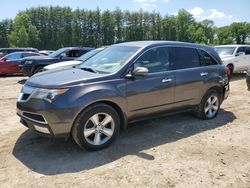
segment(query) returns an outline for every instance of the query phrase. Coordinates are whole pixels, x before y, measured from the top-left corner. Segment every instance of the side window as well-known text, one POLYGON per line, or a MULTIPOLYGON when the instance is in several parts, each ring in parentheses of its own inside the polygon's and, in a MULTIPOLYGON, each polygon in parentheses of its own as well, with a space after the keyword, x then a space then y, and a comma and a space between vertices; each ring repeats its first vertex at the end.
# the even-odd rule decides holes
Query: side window
POLYGON ((14 60, 21 59, 21 54, 19 53, 13 53, 15 54, 11 54, 7 56, 7 60, 14 60))
POLYGON ((71 50, 67 52, 66 55, 68 57, 74 57, 72 58, 76 57, 79 57, 79 53, 80 55, 79 50, 71 50))
POLYGON ((149 71, 149 73, 155 73, 159 72, 168 71, 169 69, 169 61, 168 48, 166 47, 158 47, 160 48, 155 48, 151 49, 146 52, 141 56, 137 60, 134 65, 134 67, 144 67, 148 69, 149 71))
POLYGON ((86 53, 90 51, 88 50, 79 50, 79 56, 81 56, 86 53))
POLYGON ((213 58, 206 52, 202 50, 199 50, 201 57, 202 64, 206 66, 215 65, 219 64, 213 59, 215 58, 213 58))
POLYGON ((36 56, 40 55, 39 54, 35 53, 23 53, 23 57, 36 56))
POLYGON ((245 48, 243 47, 239 47, 237 51, 237 53, 244 52, 245 52, 245 48))
POLYGON ((245 53, 246 55, 250 55, 250 47, 246 47, 245 49, 245 53))
POLYGON ((189 68, 199 67, 200 65, 199 57, 196 49, 184 47, 171 47, 170 50, 170 60, 172 69, 175 70, 189 68))

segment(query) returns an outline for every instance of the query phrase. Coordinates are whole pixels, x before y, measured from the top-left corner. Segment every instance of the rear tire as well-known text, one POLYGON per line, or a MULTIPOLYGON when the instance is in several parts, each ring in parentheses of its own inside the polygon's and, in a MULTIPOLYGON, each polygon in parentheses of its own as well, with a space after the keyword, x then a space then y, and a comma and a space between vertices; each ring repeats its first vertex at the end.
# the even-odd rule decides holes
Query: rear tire
POLYGON ((73 126, 72 131, 72 136, 76 143, 82 148, 92 151, 99 150, 104 148, 111 144, 119 133, 120 127, 120 119, 118 114, 115 109, 108 105, 102 103, 98 103, 91 106, 86 109, 78 115, 73 126))
POLYGON ((202 99, 201 103, 199 105, 196 110, 196 115, 200 118, 204 120, 212 119, 216 117, 219 111, 221 103, 221 98, 219 92, 215 90, 209 90, 204 96, 202 99))
POLYGON ((227 65, 227 66, 229 69, 230 70, 229 79, 231 78, 233 74, 234 68, 232 65, 227 65))

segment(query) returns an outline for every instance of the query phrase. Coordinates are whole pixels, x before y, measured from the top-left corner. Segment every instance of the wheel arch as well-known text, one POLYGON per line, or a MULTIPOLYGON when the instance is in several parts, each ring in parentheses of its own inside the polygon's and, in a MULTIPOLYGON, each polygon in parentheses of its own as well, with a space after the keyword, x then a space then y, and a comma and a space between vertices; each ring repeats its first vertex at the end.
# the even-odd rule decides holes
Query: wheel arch
POLYGON ((78 116, 86 109, 93 105, 98 104, 105 104, 110 106, 116 110, 120 118, 120 121, 121 129, 123 129, 123 130, 127 128, 127 117, 125 113, 123 112, 121 107, 116 103, 112 101, 106 100, 97 100, 99 101, 95 101, 87 105, 77 113, 71 126, 71 131, 72 133, 72 129, 78 116))

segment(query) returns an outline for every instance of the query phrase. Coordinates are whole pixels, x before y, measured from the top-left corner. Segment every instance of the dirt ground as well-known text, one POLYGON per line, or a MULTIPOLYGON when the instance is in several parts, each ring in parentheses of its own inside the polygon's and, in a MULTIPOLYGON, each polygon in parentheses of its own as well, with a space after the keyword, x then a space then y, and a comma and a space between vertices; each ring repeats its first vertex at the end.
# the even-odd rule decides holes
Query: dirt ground
POLYGON ((231 83, 231 92, 229 98, 223 103, 222 108, 217 118, 207 121, 200 120, 188 113, 180 114, 146 122, 142 122, 123 131, 115 142, 107 149, 96 152, 89 152, 82 150, 71 140, 66 142, 62 139, 50 139, 41 137, 30 131, 19 123, 19 119, 15 113, 16 109, 15 105, 21 86, 25 81, 25 77, 16 76, 0 78, 0 182, 0 188, 11 187, 200 187, 250 187, 250 92, 246 89, 245 76, 241 74, 234 77, 231 83))

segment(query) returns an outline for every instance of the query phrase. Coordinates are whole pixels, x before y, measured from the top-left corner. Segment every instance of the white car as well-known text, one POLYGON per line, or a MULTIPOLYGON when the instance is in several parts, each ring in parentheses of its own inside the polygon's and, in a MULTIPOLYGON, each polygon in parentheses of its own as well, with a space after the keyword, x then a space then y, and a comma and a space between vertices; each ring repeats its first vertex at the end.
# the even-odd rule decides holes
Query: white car
POLYGON ((218 46, 215 46, 215 49, 219 55, 223 62, 230 70, 230 75, 233 73, 242 72, 247 71, 250 67, 250 45, 222 45, 218 46))
POLYGON ((80 64, 84 62, 90 58, 97 54, 106 48, 107 47, 101 47, 90 51, 86 53, 80 57, 72 61, 68 61, 57 63, 52 64, 44 67, 43 70, 44 71, 52 70, 65 69, 71 68, 80 64))

